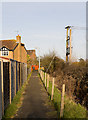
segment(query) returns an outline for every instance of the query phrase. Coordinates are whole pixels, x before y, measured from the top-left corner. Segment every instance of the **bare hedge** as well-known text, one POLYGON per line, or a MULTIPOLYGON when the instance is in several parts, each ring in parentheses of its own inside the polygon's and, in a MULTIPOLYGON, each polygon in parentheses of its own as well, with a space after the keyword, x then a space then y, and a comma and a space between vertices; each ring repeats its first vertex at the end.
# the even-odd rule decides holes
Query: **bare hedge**
POLYGON ((45 56, 41 59, 41 63, 43 67, 44 65, 45 71, 46 71, 52 76, 56 77, 56 85, 59 89, 60 91, 62 88, 62 84, 65 83, 66 87, 66 93, 70 98, 74 100, 78 103, 82 104, 84 106, 88 109, 88 64, 87 66, 88 61, 85 61, 82 59, 81 58, 79 62, 74 62, 69 64, 65 63, 65 61, 64 60, 59 58, 56 55, 53 61, 52 60, 53 59, 53 55, 51 54, 49 54, 45 56), (49 64, 50 66, 49 68, 48 71, 47 70, 49 64), (52 61, 52 64, 51 65, 50 64, 51 61, 52 61))

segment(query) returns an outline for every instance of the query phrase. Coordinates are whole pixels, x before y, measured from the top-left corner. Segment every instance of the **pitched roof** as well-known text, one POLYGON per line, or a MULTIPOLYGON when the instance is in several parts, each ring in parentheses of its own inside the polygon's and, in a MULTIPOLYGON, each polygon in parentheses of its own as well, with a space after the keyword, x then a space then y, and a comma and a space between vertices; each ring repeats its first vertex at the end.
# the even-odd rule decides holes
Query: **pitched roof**
POLYGON ((10 50, 13 50, 17 45, 18 44, 16 40, 14 39, 10 40, 0 40, 0 48, 2 48, 4 46, 10 50))
POLYGON ((34 51, 35 54, 35 50, 27 50, 27 54, 32 55, 34 51))

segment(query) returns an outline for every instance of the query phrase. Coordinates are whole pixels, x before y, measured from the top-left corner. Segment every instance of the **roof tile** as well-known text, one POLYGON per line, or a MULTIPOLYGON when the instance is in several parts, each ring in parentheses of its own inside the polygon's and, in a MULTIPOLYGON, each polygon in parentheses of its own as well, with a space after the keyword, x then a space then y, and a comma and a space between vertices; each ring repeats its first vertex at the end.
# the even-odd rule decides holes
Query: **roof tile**
POLYGON ((13 50, 16 46, 18 43, 15 42, 18 42, 14 39, 10 40, 0 40, 0 48, 2 48, 4 46, 8 48, 9 50, 13 50))

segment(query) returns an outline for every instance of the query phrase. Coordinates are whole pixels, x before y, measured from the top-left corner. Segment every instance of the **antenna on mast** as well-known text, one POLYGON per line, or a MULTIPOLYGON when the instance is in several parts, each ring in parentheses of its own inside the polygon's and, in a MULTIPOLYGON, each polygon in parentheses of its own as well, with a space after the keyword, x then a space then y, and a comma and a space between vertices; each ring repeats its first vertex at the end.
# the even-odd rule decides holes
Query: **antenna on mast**
POLYGON ((65 28, 67 31, 66 44, 66 62, 71 62, 71 55, 72 51, 71 40, 71 26, 66 26, 65 28))
POLYGON ((16 34, 19 35, 19 31, 18 30, 14 32, 18 33, 16 34))

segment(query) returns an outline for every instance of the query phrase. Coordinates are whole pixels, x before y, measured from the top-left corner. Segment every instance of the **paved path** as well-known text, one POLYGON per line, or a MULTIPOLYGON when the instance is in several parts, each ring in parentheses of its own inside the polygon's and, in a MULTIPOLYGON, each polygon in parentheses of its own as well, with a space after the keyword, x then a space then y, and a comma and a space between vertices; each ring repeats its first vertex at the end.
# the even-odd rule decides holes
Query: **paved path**
POLYGON ((51 118, 49 119, 53 118, 57 118, 57 112, 55 110, 53 103, 50 101, 47 93, 38 75, 38 72, 36 71, 32 73, 32 76, 31 76, 28 84, 23 95, 23 99, 22 104, 17 113, 15 117, 16 118, 51 118))

